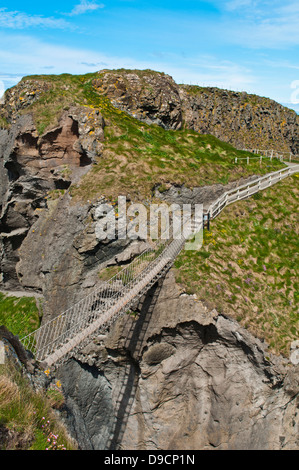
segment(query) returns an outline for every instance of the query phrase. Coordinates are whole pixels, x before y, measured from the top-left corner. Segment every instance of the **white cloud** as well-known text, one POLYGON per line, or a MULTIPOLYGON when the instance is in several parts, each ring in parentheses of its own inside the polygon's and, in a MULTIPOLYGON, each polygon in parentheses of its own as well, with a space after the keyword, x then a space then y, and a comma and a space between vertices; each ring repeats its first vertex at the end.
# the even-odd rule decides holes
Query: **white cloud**
POLYGON ((102 64, 106 64, 105 68, 145 68, 150 64, 137 61, 129 57, 120 57, 106 56, 105 54, 87 49, 73 48, 61 45, 55 45, 44 42, 36 38, 26 35, 6 35, 0 32, 0 42, 2 47, 0 49, 0 63, 3 71, 9 70, 10 74, 19 74, 21 70, 23 74, 43 74, 48 68, 53 74, 68 73, 78 74, 90 72, 90 69, 96 70, 101 68, 102 64))
POLYGON ((67 22, 63 19, 59 19, 52 17, 45 17, 38 15, 29 15, 25 13, 17 11, 7 11, 7 8, 0 8, 0 26, 4 28, 21 29, 33 27, 45 27, 49 28, 62 29, 71 28, 72 26, 67 22))
POLYGON ((71 12, 65 15, 70 16, 74 16, 86 13, 87 12, 94 11, 101 8, 104 8, 105 4, 99 4, 93 1, 83 0, 81 0, 80 3, 75 6, 71 12))

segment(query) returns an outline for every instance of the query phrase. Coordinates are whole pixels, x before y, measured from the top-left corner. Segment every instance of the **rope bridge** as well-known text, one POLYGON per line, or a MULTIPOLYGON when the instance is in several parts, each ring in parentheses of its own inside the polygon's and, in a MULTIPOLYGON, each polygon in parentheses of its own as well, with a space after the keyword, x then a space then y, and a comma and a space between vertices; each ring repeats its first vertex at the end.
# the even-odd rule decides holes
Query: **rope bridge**
MULTIPOLYGON (((66 360, 76 348, 81 348, 84 341, 91 339, 93 334, 107 331, 112 324, 122 315, 143 295, 167 272, 184 246, 188 237, 181 236, 178 240, 174 236, 168 240, 159 240, 153 246, 142 253, 127 266, 109 280, 102 283, 97 289, 73 306, 21 340, 25 348, 31 351, 37 360, 49 367, 66 360)), ((226 192, 204 210, 211 220, 215 218, 227 205, 239 200, 246 198, 259 191, 267 188, 287 177, 299 171, 299 165, 294 165, 258 178, 247 184, 239 186, 226 192)), ((194 234, 202 228, 202 223, 193 220, 190 229, 189 236, 194 234)))

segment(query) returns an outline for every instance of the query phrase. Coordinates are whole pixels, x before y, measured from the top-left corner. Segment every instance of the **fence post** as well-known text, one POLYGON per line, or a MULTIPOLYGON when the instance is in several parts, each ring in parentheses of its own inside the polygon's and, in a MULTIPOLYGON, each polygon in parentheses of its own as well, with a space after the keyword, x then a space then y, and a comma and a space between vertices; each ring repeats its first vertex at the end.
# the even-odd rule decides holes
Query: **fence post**
POLYGON ((249 164, 249 156, 247 156, 247 164, 249 164))

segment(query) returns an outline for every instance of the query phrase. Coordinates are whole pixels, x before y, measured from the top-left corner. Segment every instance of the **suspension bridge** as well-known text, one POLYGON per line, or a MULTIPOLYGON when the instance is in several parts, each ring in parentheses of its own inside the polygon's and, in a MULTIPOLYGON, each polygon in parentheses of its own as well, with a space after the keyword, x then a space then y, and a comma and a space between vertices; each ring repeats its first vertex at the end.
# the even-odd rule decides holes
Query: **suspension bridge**
MULTIPOLYGON (((136 301, 142 297, 171 267, 179 253, 183 249, 188 238, 202 229, 202 223, 194 220, 190 227, 189 235, 182 236, 177 240, 173 233, 171 238, 166 240, 160 239, 137 257, 127 266, 110 279, 102 283, 98 288, 74 305, 21 340, 25 348, 33 353, 37 361, 41 362, 46 369, 64 362, 77 350, 82 348, 86 341, 90 341, 94 335, 106 332, 117 319, 128 311, 136 301)), ((285 168, 255 179, 249 183, 237 187, 224 193, 209 206, 204 208, 205 213, 212 221, 229 204, 248 197, 275 184, 287 177, 299 172, 299 164, 290 164, 285 168)))

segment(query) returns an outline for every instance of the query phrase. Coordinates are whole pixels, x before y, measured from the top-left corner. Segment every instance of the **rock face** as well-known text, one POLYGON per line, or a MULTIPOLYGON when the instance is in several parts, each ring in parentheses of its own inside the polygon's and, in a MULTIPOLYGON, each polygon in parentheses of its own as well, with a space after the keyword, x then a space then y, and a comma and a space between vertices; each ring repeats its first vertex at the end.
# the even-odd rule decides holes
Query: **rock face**
POLYGON ((209 310, 190 296, 181 293, 170 271, 163 283, 153 289, 139 306, 138 318, 128 317, 117 322, 108 336, 99 338, 86 347, 56 373, 62 382, 66 396, 67 411, 65 419, 82 449, 161 449, 165 450, 222 449, 255 449, 272 450, 298 448, 298 383, 295 366, 285 370, 283 363, 267 356, 266 345, 255 339, 235 322, 209 310))
POLYGON ((299 154, 299 117, 295 112, 286 108, 272 100, 245 93, 240 93, 214 88, 203 88, 188 86, 180 86, 180 95, 185 123, 190 128, 204 134, 210 134, 241 149, 245 148, 274 149, 299 154))
MULTIPOLYGON (((26 237, 32 241, 27 235, 30 229, 34 232, 33 225, 40 219, 45 227, 45 220, 41 215, 48 211, 50 203, 47 198, 49 192, 65 190, 89 169, 95 157, 100 155, 104 133, 104 120, 98 111, 81 108, 72 108, 61 116, 58 127, 47 132, 39 137, 30 115, 19 116, 9 130, 2 130, 0 136, 0 162, 1 196, 0 231, 1 235, 0 244, 0 270, 2 274, 2 280, 6 288, 12 288, 19 285, 23 273, 17 276, 16 265, 20 259, 19 249, 26 237), (90 134, 91 128, 96 130, 90 134)), ((32 255, 32 264, 28 271, 33 278, 35 272, 34 267, 41 267, 36 257, 39 252, 42 260, 42 239, 40 239, 38 252, 32 253, 32 246, 28 248, 27 259, 32 255)), ((21 284, 34 289, 41 289, 40 284, 24 278, 21 284)), ((82 209, 78 207, 78 218, 82 213, 82 209)), ((47 236, 52 232, 48 226, 47 236)), ((50 213, 54 214, 53 204, 50 213)), ((44 274, 40 270, 39 277, 44 274)), ((65 227, 65 232, 70 228, 65 227)))
POLYGON ((172 185, 161 193, 157 188, 155 191, 155 197, 160 199, 169 203, 184 204, 203 204, 203 208, 206 209, 210 204, 221 196, 225 192, 230 190, 239 185, 246 184, 254 180, 259 177, 254 175, 248 178, 244 178, 226 185, 218 184, 214 184, 206 186, 196 187, 191 189, 180 185, 172 185))
POLYGON ((241 149, 248 148, 271 149, 299 154, 299 118, 295 112, 267 98, 215 88, 204 88, 196 86, 177 85, 170 76, 152 71, 125 70, 113 71, 102 70, 98 72, 99 78, 94 80, 93 85, 98 92, 107 96, 115 106, 148 123, 155 123, 167 129, 179 129, 184 126, 203 134, 210 134, 241 149))
POLYGON ((100 282, 98 275, 99 271, 108 265, 117 264, 116 256, 121 254, 128 244, 128 240, 119 240, 99 241, 95 236, 94 206, 88 203, 84 205, 72 203, 70 196, 66 193, 64 197, 48 202, 48 208, 39 211, 39 218, 30 229, 18 252, 18 261, 15 268, 18 279, 23 289, 31 289, 42 292, 45 300, 43 307, 43 321, 47 321, 73 305, 84 297, 100 282))

